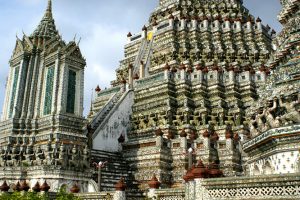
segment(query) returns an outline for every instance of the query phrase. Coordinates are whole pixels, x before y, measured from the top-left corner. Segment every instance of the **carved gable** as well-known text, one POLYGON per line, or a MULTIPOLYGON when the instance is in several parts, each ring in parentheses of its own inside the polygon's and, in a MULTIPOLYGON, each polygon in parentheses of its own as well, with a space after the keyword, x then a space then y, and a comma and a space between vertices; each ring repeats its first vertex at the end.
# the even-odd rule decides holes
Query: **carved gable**
POLYGON ((24 42, 24 47, 25 51, 29 51, 28 52, 32 51, 33 47, 33 45, 30 39, 25 35, 24 36, 24 40, 23 44, 24 42))
POLYGON ((18 56, 22 54, 23 52, 24 54, 24 47, 21 40, 19 39, 17 39, 15 48, 13 52, 13 57, 12 55, 13 58, 18 56))
POLYGON ((60 42, 56 40, 57 41, 55 41, 45 49, 46 53, 45 51, 46 55, 49 55, 57 51, 58 51, 58 49, 62 46, 60 42))
POLYGON ((79 47, 77 46, 75 42, 70 42, 72 43, 69 43, 66 49, 66 55, 74 58, 84 60, 84 59, 81 52, 79 47))
POLYGON ((71 53, 70 56, 73 57, 80 59, 84 59, 79 48, 74 48, 71 53))

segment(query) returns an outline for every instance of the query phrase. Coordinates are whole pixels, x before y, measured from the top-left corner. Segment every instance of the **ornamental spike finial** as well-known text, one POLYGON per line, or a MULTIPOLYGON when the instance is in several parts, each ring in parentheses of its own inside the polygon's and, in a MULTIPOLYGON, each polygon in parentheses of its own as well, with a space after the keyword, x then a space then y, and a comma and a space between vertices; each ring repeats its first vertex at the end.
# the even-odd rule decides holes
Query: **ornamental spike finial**
POLYGON ((48 3, 46 11, 44 17, 44 19, 52 19, 52 0, 48 0, 48 3))
POLYGON ((52 12, 52 0, 48 0, 47 11, 52 12))

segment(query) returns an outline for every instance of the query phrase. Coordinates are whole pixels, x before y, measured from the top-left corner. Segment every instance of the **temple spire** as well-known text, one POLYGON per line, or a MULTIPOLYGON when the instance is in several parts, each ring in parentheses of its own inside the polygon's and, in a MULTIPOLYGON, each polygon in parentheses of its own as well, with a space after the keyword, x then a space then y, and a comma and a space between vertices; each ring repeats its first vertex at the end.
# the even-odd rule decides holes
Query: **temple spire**
POLYGON ((44 19, 53 19, 52 14, 52 0, 48 0, 48 3, 46 11, 44 17, 44 19))
POLYGON ((33 36, 38 36, 43 37, 50 38, 58 36, 58 30, 57 32, 53 17, 52 10, 52 0, 48 0, 47 8, 45 12, 44 16, 36 29, 32 35, 33 36))

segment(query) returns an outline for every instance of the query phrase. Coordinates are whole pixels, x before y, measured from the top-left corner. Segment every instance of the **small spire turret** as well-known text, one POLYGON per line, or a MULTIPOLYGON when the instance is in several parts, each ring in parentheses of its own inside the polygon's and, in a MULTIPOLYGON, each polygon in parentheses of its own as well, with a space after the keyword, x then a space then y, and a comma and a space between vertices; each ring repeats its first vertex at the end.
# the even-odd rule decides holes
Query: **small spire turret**
POLYGON ((53 19, 52 12, 52 0, 48 0, 48 3, 46 11, 44 17, 44 19, 53 19))
POLYGON ((47 39, 55 37, 59 37, 58 31, 56 29, 55 22, 53 18, 52 9, 52 0, 48 0, 48 2, 46 10, 44 15, 41 21, 38 26, 34 32, 31 36, 33 37, 36 36, 40 37, 44 37, 47 39))

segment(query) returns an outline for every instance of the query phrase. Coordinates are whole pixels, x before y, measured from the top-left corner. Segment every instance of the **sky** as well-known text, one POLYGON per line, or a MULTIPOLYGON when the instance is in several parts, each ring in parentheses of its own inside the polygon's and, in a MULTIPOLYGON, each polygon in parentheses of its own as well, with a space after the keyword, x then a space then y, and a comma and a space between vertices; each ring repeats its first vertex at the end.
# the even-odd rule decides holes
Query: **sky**
MULTIPOLYGON (((53 0, 53 13, 57 28, 66 42, 73 40, 76 33, 77 40, 81 37, 80 48, 87 62, 87 66, 85 72, 85 79, 84 114, 86 115, 89 110, 92 90, 99 84, 101 88, 110 87, 110 81, 115 78, 115 70, 118 66, 119 61, 123 59, 124 53, 123 47, 126 43, 126 36, 129 31, 133 33, 139 32, 145 23, 146 24, 151 13, 158 4, 158 0, 53 0)), ((22 32, 28 35, 32 33, 41 20, 46 8, 47 0, 0 0, 0 111, 2 114, 3 99, 4 101, 6 79, 8 75, 9 67, 8 63, 16 43, 16 34, 22 39, 22 32)), ((279 0, 244 0, 245 7, 249 9, 252 15, 258 16, 262 19, 264 24, 268 24, 278 32, 282 29, 276 17, 281 8, 279 0)))

